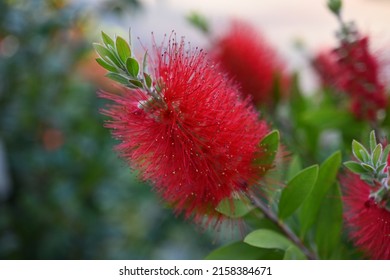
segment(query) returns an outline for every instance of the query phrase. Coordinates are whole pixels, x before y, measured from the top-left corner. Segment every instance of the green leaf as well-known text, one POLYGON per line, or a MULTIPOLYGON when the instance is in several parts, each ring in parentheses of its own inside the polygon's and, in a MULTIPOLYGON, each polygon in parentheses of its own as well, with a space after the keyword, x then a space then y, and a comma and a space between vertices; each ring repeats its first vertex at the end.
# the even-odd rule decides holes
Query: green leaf
POLYGON ((242 242, 235 242, 230 244, 229 244, 219 248, 211 252, 205 259, 208 260, 259 260, 264 259, 275 260, 279 260, 283 258, 283 252, 278 250, 264 249, 254 247, 249 245, 242 242))
POLYGON ((303 254, 301 250, 300 250, 295 246, 291 246, 287 248, 284 255, 284 260, 305 260, 307 259, 305 255, 303 254))
POLYGON ((133 58, 128 58, 126 61, 126 67, 128 72, 132 77, 136 78, 138 76, 139 70, 139 66, 138 61, 133 58))
POLYGON ((110 46, 114 48, 115 47, 115 43, 114 42, 107 34, 102 31, 101 32, 102 38, 104 43, 107 47, 110 46))
POLYGON ((330 10, 336 15, 339 15, 340 11, 342 7, 342 1, 340 0, 328 0, 327 5, 330 10))
POLYGON ((354 155, 359 161, 363 162, 367 162, 370 157, 369 156, 368 152, 362 144, 355 140, 353 140, 352 145, 352 151, 354 155))
POLYGON ((193 12, 187 16, 187 20, 196 27, 200 29, 203 33, 207 34, 209 31, 209 26, 207 21, 205 17, 199 13, 193 12))
POLYGON ((101 58, 96 58, 97 63, 107 70, 112 72, 116 72, 117 73, 118 71, 116 67, 108 63, 104 60, 101 58))
POLYGON ((370 138, 369 142, 371 154, 373 152, 377 145, 376 136, 375 137, 375 132, 373 129, 370 134, 370 135, 369 139, 370 138))
POLYGON ((116 49, 119 56, 121 60, 125 63, 130 56, 131 58, 131 51, 129 46, 125 39, 121 38, 123 37, 118 36, 116 39, 116 49))
POLYGON ((149 88, 152 86, 152 80, 150 76, 149 74, 148 76, 148 74, 144 72, 145 73, 143 73, 146 86, 149 88))
POLYGON ((309 110, 302 115, 302 121, 306 124, 319 130, 329 129, 334 128, 340 128, 345 127, 345 125, 349 123, 351 119, 351 115, 349 112, 340 110, 334 107, 323 107, 316 110, 309 110))
POLYGON ((320 257, 326 259, 330 258, 340 247, 340 240, 342 228, 343 218, 342 207, 341 192, 338 184, 336 182, 328 192, 324 200, 321 204, 319 217, 316 224, 317 225, 316 230, 315 241, 317 245, 318 251, 320 257))
POLYGON ((137 80, 129 79, 128 82, 129 80, 130 84, 137 88, 143 88, 143 84, 139 81, 137 80))
POLYGON ((298 155, 294 155, 292 159, 288 168, 287 173, 286 179, 289 180, 290 180, 302 169, 302 165, 301 160, 298 155))
POLYGON ((279 219, 285 219, 294 213, 294 212, 303 202, 311 191, 313 186, 316 182, 318 174, 318 165, 314 165, 307 168, 298 173, 295 177, 290 180, 287 185, 283 190, 281 196, 279 204, 279 219))
POLYGON ((380 159, 382 155, 383 149, 381 144, 378 144, 375 148, 372 153, 372 158, 373 166, 376 167, 377 167, 380 159))
POLYGON ((121 68, 121 64, 112 52, 108 49, 100 44, 96 43, 93 43, 93 46, 100 57, 108 63, 111 64, 115 64, 117 67, 121 68))
POLYGON ((361 166, 367 171, 371 173, 374 173, 375 172, 375 168, 374 167, 370 165, 365 163, 361 163, 361 166))
POLYGON ((107 77, 115 81, 124 85, 128 85, 129 83, 128 79, 125 77, 117 73, 115 73, 109 72, 111 73, 106 74, 106 78, 107 77))
POLYGON ((362 167, 360 163, 352 161, 346 161, 348 162, 344 162, 344 165, 351 171, 358 174, 362 174, 367 173, 367 170, 362 167))
POLYGON ((311 193, 303 203, 299 213, 301 224, 301 236, 304 236, 308 229, 314 224, 317 219, 321 203, 329 189, 333 185, 336 180, 337 175, 341 164, 341 152, 335 152, 324 161, 321 165, 319 169, 318 176, 316 183, 312 189, 311 193))
POLYGON ((254 163, 256 164, 254 165, 264 165, 269 166, 273 164, 276 155, 278 150, 279 142, 279 133, 276 129, 266 135, 261 141, 259 145, 263 152, 259 157, 255 159, 254 163))
POLYGON ((248 199, 243 198, 239 199, 235 199, 225 199, 220 202, 216 209, 218 212, 228 217, 233 218, 238 218, 242 217, 246 215, 254 209, 254 207, 250 202, 248 199))
POLYGON ((381 164, 382 162, 382 164, 387 163, 387 160, 389 156, 390 149, 390 145, 387 145, 384 150, 382 154, 381 164))
POLYGON ((250 233, 245 237, 244 241, 245 243, 255 247, 270 249, 276 249, 285 250, 294 244, 288 239, 284 236, 278 233, 268 229, 259 229, 250 233))

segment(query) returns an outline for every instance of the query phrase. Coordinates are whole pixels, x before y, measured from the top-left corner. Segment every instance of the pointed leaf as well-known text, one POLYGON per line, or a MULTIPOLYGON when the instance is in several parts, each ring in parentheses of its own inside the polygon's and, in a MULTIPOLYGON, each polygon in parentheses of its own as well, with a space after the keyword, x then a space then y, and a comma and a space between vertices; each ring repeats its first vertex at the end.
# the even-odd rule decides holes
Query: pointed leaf
POLYGON ((376 141, 375 131, 373 130, 372 132, 371 130, 369 143, 370 145, 370 149, 371 153, 372 153, 377 145, 377 139, 376 141))
POLYGON ((364 162, 368 162, 366 161, 370 158, 368 152, 362 144, 355 140, 353 140, 352 145, 352 151, 354 155, 359 161, 364 162))
POLYGON ((284 236, 278 233, 268 229, 259 229, 250 233, 245 237, 244 242, 252 246, 261 248, 272 249, 276 249, 285 250, 289 247, 293 245, 293 243, 288 239, 284 236))
POLYGON ((387 162, 389 155, 390 149, 390 145, 387 145, 384 150, 382 154, 382 155, 381 163, 384 164, 382 163, 387 163, 387 162))
POLYGON ((106 46, 110 46, 114 48, 115 44, 113 40, 105 33, 102 30, 101 32, 102 38, 104 43, 106 46))
POLYGON ((307 168, 298 173, 295 177, 290 180, 287 185, 283 190, 281 196, 279 204, 279 219, 285 219, 294 213, 294 212, 303 202, 311 191, 313 186, 316 182, 318 174, 318 165, 314 165, 307 168))
POLYGON ((116 39, 116 49, 119 56, 121 60, 125 63, 130 56, 131 58, 131 51, 129 46, 125 39, 121 38, 123 37, 118 36, 116 39))
POLYGON ((370 165, 365 163, 361 163, 361 166, 367 171, 371 173, 374 173, 375 172, 375 168, 374 167, 370 165))
POLYGON ((248 199, 240 198, 242 199, 225 199, 220 202, 216 209, 218 212, 228 217, 233 218, 238 218, 242 217, 246 215, 254 209, 254 207, 250 202, 248 199))
POLYGON ((344 165, 351 171, 358 174, 362 174, 367 173, 366 169, 363 168, 360 163, 352 161, 346 161, 348 162, 344 162, 344 165))
POLYGON ((235 242, 230 244, 229 244, 219 248, 211 252, 205 259, 208 260, 259 260, 264 259, 275 260, 279 260, 283 258, 283 254, 281 251, 268 249, 263 249, 251 246, 242 242, 235 242))
POLYGON ((143 86, 143 85, 140 81, 131 79, 127 80, 129 81, 131 85, 135 86, 137 88, 142 88, 143 86))
POLYGON ((125 77, 117 73, 115 73, 109 72, 111 73, 106 74, 106 78, 107 77, 115 81, 124 85, 128 85, 129 83, 128 79, 125 77))
POLYGON ((121 66, 121 64, 112 52, 107 48, 97 43, 93 43, 93 46, 100 57, 108 63, 111 64, 113 64, 120 68, 121 66))
POLYGON ((117 73, 118 71, 116 67, 108 63, 104 60, 101 58, 96 58, 97 63, 107 70, 112 72, 116 72, 117 73))
POLYGON ((382 155, 383 149, 381 144, 378 144, 375 148, 372 153, 372 159, 373 165, 374 167, 378 166, 379 160, 380 159, 382 155))
POLYGON ((152 86, 152 80, 150 76, 149 74, 148 76, 148 74, 144 72, 145 73, 143 73, 146 86, 149 88, 152 86))
POLYGON ((336 183, 331 187, 324 200, 321 204, 319 217, 316 224, 317 225, 315 239, 320 257, 326 259, 330 258, 340 247, 340 240, 343 220, 342 205, 340 186, 336 183))
POLYGON ((133 58, 128 58, 126 61, 126 67, 128 72, 132 77, 136 78, 138 76, 139 70, 139 66, 138 61, 133 58))
POLYGON ((307 231, 316 221, 321 203, 329 189, 333 185, 336 180, 337 175, 341 164, 341 152, 335 152, 324 161, 321 165, 319 169, 318 178, 316 183, 312 189, 310 194, 304 202, 301 207, 299 215, 301 223, 301 235, 303 236, 307 231))

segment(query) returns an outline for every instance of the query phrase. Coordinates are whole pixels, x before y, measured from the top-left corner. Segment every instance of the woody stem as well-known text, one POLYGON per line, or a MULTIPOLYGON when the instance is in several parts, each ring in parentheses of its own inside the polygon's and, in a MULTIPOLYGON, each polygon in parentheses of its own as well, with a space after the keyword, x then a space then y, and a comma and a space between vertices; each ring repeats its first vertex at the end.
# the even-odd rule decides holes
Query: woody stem
POLYGON ((308 248, 305 245, 302 241, 288 226, 278 219, 278 218, 274 212, 262 201, 256 197, 252 195, 251 197, 251 201, 253 205, 260 209, 266 217, 276 225, 287 237, 289 239, 300 249, 307 258, 308 259, 312 260, 316 260, 317 256, 308 248))

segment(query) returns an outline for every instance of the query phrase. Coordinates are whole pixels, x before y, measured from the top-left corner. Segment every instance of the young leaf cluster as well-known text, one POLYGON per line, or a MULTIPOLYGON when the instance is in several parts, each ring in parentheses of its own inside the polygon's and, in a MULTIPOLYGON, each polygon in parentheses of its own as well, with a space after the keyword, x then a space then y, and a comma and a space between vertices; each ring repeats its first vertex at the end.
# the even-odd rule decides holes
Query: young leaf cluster
POLYGON ((118 35, 113 39, 102 31, 102 38, 103 44, 95 43, 93 45, 96 51, 99 56, 96 60, 96 62, 109 72, 105 75, 112 80, 132 89, 140 88, 150 92, 153 83, 152 79, 148 73, 146 73, 146 58, 147 54, 146 52, 142 64, 142 72, 140 68, 140 64, 134 56, 133 56, 131 48, 131 40, 127 41, 118 35))
POLYGON ((387 162, 390 150, 390 145, 386 145, 386 147, 383 147, 382 143, 377 143, 377 142, 374 130, 370 133, 369 146, 370 146, 369 150, 364 147, 359 141, 353 140, 352 145, 352 150, 353 154, 357 161, 348 161, 343 164, 348 168, 348 169, 357 174, 360 175, 361 179, 367 182, 372 185, 375 185, 375 182, 381 182, 388 177, 387 170, 387 162))

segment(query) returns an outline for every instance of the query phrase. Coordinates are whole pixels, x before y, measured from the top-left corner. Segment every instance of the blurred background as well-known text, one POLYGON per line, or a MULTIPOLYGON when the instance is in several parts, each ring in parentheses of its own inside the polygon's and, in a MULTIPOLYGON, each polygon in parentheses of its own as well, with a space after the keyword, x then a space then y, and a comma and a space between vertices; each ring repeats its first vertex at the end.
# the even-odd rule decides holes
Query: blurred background
MULTIPOLYGON (((309 50, 334 44, 334 34, 337 24, 325 7, 325 1, 299 0, 290 1, 276 0, 207 1, 153 0, 24 0, 0 0, 0 259, 201 259, 225 241, 211 232, 202 232, 190 223, 174 216, 157 197, 149 185, 139 182, 134 174, 113 150, 115 142, 103 126, 104 118, 98 113, 105 103, 95 95, 98 89, 115 90, 96 61, 91 42, 99 41, 101 29, 112 36, 116 34, 127 38, 128 30, 131 26, 135 50, 139 52, 143 51, 137 38, 147 47, 151 40, 150 31, 154 32, 157 41, 164 34, 175 30, 179 36, 184 35, 194 45, 204 45, 207 39, 186 21, 186 15, 193 11, 199 12, 209 19, 213 32, 220 32, 231 18, 243 18, 259 28, 284 57, 290 69, 303 72, 304 87, 309 91, 315 84, 315 80, 310 76, 307 57, 293 46, 299 41, 309 50)), ((373 36, 378 45, 389 44, 390 34, 385 32, 390 22, 390 2, 383 0, 355 0, 346 2, 346 19, 359 19, 359 25, 373 36)))

